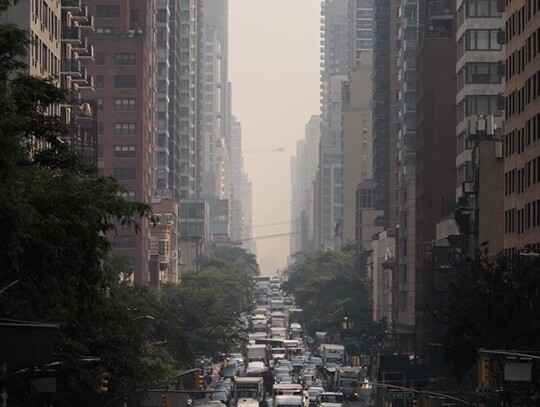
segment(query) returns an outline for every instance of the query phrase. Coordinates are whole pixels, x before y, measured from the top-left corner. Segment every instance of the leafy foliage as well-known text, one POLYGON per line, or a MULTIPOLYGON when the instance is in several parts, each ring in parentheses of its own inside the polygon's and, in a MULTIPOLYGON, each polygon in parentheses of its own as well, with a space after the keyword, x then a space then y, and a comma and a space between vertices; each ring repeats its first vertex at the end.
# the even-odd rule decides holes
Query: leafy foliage
POLYGON ((260 269, 255 255, 248 252, 244 248, 225 245, 219 245, 214 248, 210 258, 206 258, 203 262, 203 267, 210 267, 213 265, 209 262, 215 262, 216 260, 220 260, 226 263, 232 267, 248 276, 256 276, 260 274, 260 269))
POLYGON ((449 305, 447 311, 435 316, 447 326, 446 343, 449 357, 461 373, 466 372, 475 362, 478 349, 483 348, 490 349, 537 350, 537 339, 540 334, 540 322, 538 318, 540 311, 540 262, 535 258, 517 256, 510 258, 502 256, 494 257, 483 255, 478 260, 471 262, 467 270, 460 275, 451 287, 449 294, 449 305))
MULTIPOLYGON (((57 87, 54 78, 37 78, 26 74, 24 60, 29 42, 28 33, 12 25, 0 25, 0 320, 56 323, 59 327, 54 346, 55 363, 49 367, 9 363, 0 384, 7 387, 12 404, 29 406, 51 404, 58 406, 124 405, 124 401, 136 403, 139 390, 167 385, 182 387, 181 371, 193 367, 196 353, 217 354, 230 348, 237 338, 233 328, 237 314, 252 307, 251 276, 259 271, 254 256, 238 251, 218 251, 219 258, 208 260, 207 267, 200 272, 186 275, 181 286, 168 286, 158 293, 147 287, 133 286, 127 279, 131 272, 126 260, 111 255, 111 246, 107 238, 118 227, 138 227, 139 222, 151 222, 151 207, 143 203, 126 201, 121 197, 125 188, 113 178, 96 176, 66 142, 67 127, 54 111, 65 99, 66 93, 57 87), (31 380, 44 376, 58 377, 58 391, 45 398, 32 391, 31 380), (96 393, 99 372, 109 372, 109 391, 105 394, 96 393)), ((15 1, 0 0, 0 12, 15 1)))
POLYGON ((234 328, 237 317, 243 312, 252 308, 253 304, 252 282, 247 275, 226 265, 220 268, 207 268, 197 272, 189 272, 184 275, 181 286, 167 287, 171 292, 176 291, 177 299, 182 302, 180 306, 184 313, 184 322, 186 327, 190 332, 193 338, 197 338, 193 343, 199 354, 216 356, 230 350, 237 345, 238 336, 234 328))
POLYGON ((346 315, 351 323, 352 333, 358 333, 370 323, 370 308, 368 292, 368 285, 365 279, 355 268, 355 255, 351 252, 327 251, 320 251, 308 255, 285 271, 288 276, 288 280, 284 285, 285 289, 294 295, 297 303, 304 311, 305 320, 308 321, 307 327, 312 335, 317 331, 337 332, 344 318, 346 315))

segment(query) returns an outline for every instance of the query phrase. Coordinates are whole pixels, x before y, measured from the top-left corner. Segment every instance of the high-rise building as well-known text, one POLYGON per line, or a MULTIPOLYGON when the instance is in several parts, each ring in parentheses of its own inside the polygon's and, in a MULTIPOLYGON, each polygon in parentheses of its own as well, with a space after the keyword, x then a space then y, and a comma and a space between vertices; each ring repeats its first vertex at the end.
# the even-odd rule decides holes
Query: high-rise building
POLYGON ((417 12, 418 2, 414 0, 402 0, 400 5, 399 14, 400 27, 398 33, 401 46, 398 52, 398 72, 399 104, 398 117, 399 121, 398 140, 398 208, 396 235, 396 265, 399 277, 396 282, 396 317, 395 326, 404 349, 414 349, 415 300, 415 199, 416 179, 415 168, 416 102, 416 53, 418 45, 418 17, 417 12))
POLYGON ((305 137, 297 142, 297 154, 291 162, 291 184, 292 188, 291 211, 291 247, 290 252, 291 256, 297 253, 307 253, 314 250, 314 236, 313 229, 314 225, 313 208, 314 191, 313 187, 319 162, 320 125, 321 121, 319 116, 313 115, 306 124, 305 129, 305 137))
MULTIPOLYGON (((471 0, 458 6, 456 14, 457 32, 456 36, 457 48, 457 93, 456 97, 457 117, 456 140, 457 144, 456 167, 456 188, 455 195, 458 203, 457 216, 462 237, 461 252, 465 255, 474 256, 478 247, 478 235, 481 218, 488 213, 492 219, 491 226, 490 249, 498 251, 502 250, 502 240, 503 225, 499 222, 495 222, 495 210, 501 213, 498 217, 502 217, 503 209, 502 197, 496 200, 493 194, 497 189, 485 177, 480 185, 478 176, 488 168, 494 179, 498 177, 497 160, 502 171, 502 158, 496 158, 493 144, 496 137, 499 145, 502 132, 503 117, 500 94, 504 91, 504 82, 501 72, 501 62, 504 58, 503 46, 499 43, 498 33, 502 23, 502 13, 497 8, 497 1, 493 0, 485 2, 471 0), (485 132, 475 130, 479 123, 489 117, 490 127, 485 132), (479 197, 491 197, 491 204, 483 209, 479 207, 479 197), (490 148, 493 154, 490 159, 487 153, 490 148), (500 233, 496 232, 498 223, 500 233), (488 141, 487 132, 491 133, 488 141)), ((482 230, 486 231, 487 223, 482 221, 482 230)))
POLYGON ((242 238, 242 230, 244 227, 244 217, 242 205, 242 179, 243 169, 242 146, 242 138, 241 123, 234 117, 231 118, 229 145, 230 166, 231 174, 231 241, 240 241, 242 238))
POLYGON ((69 34, 73 34, 73 40, 82 39, 82 30, 71 30, 66 21, 66 31, 61 20, 62 11, 60 3, 55 0, 34 1, 20 2, 16 5, 11 6, 1 12, 0 17, 3 23, 12 23, 28 31, 32 42, 27 56, 28 74, 43 77, 54 76, 59 77, 61 66, 61 48, 64 42, 70 41, 69 34))
POLYGON ((342 220, 342 192, 341 123, 341 84, 347 80, 348 46, 349 42, 348 31, 348 0, 324 0, 321 5, 321 138, 320 145, 318 182, 317 209, 315 224, 315 243, 317 248, 334 248, 336 244, 336 238, 342 234, 339 230, 342 220))
POLYGON ((65 104, 50 108, 50 113, 60 115, 69 128, 67 141, 73 149, 81 154, 87 163, 93 166, 97 165, 96 101, 90 98, 83 99, 81 95, 82 90, 93 90, 93 79, 85 67, 85 62, 94 57, 92 46, 88 44, 86 35, 94 30, 93 17, 88 12, 87 7, 78 2, 61 2, 48 0, 22 2, 9 7, 0 14, 0 20, 13 23, 28 31, 31 41, 26 60, 28 73, 35 76, 58 78, 57 85, 70 92, 65 104))
POLYGON ((359 183, 371 178, 372 174, 372 79, 373 55, 372 51, 373 31, 373 0, 353 0, 349 2, 348 21, 348 81, 343 83, 342 94, 342 129, 343 205, 343 215, 341 233, 342 244, 360 248, 356 240, 357 194, 357 188, 359 183))
POLYGON ((232 121, 231 110, 231 99, 230 84, 228 81, 228 56, 229 52, 228 26, 229 0, 203 0, 203 6, 205 26, 210 28, 214 34, 216 39, 219 43, 219 69, 217 81, 220 84, 217 90, 220 95, 218 100, 219 102, 218 111, 220 115, 220 123, 221 135, 228 144, 232 121))
POLYGON ((538 100, 540 96, 540 8, 538 2, 519 0, 507 1, 504 13, 505 27, 503 32, 505 36, 505 67, 506 71, 505 102, 504 177, 505 187, 504 194, 504 248, 507 253, 514 253, 521 250, 540 252, 540 117, 540 104, 538 100))
POLYGON ((380 199, 375 204, 375 208, 383 210, 383 214, 375 222, 384 228, 388 228, 390 224, 388 217, 390 205, 390 163, 391 136, 390 125, 390 85, 391 81, 390 70, 391 61, 390 54, 390 0, 374 0, 374 20, 373 51, 372 104, 373 108, 372 113, 373 118, 372 177, 377 184, 376 196, 380 199))
POLYGON ((427 358, 432 331, 434 323, 422 310, 423 305, 432 301, 434 281, 429 249, 429 245, 436 237, 436 225, 443 216, 453 210, 455 197, 455 160, 456 142, 455 138, 456 118, 456 82, 455 78, 456 54, 455 29, 454 20, 455 4, 453 0, 419 0, 419 40, 416 71, 417 82, 416 93, 416 167, 415 238, 416 257, 415 266, 416 301, 415 308, 416 344, 419 354, 427 358))
POLYGON ((228 0, 206 0, 202 2, 203 28, 203 48, 201 52, 201 100, 202 104, 201 127, 199 144, 199 184, 198 197, 208 200, 210 217, 210 238, 217 241, 230 240, 230 223, 233 218, 230 213, 226 214, 228 225, 223 224, 224 209, 233 210, 231 203, 231 164, 230 147, 231 119, 228 93, 230 89, 227 76, 228 56, 228 0), (224 200, 228 201, 226 205, 224 200))
POLYGON ((247 251, 253 254, 256 254, 256 240, 253 239, 252 228, 253 228, 252 219, 252 184, 249 180, 248 175, 244 173, 242 176, 242 201, 241 203, 243 211, 244 225, 242 229, 242 234, 241 239, 244 243, 244 246, 247 251))
POLYGON ((356 192, 358 184, 371 178, 372 174, 372 121, 371 98, 372 52, 364 50, 358 59, 355 67, 351 69, 348 76, 349 80, 343 85, 342 104, 342 133, 343 201, 342 244, 357 246, 355 222, 357 210, 356 192))
MULTIPOLYGON (((126 199, 151 203, 155 185, 156 169, 154 159, 157 134, 156 89, 156 14, 155 3, 144 0, 101 0, 85 1, 86 5, 95 18, 95 32, 88 37, 95 50, 95 60, 89 62, 88 69, 95 78, 95 91, 87 95, 96 98, 98 114, 98 164, 101 173, 114 177, 127 187, 126 199)), ((140 233, 119 227, 112 239, 115 253, 126 257, 132 263, 135 283, 144 284, 159 280, 159 276, 151 275, 149 265, 151 245, 151 230, 147 221, 142 219, 140 233)))

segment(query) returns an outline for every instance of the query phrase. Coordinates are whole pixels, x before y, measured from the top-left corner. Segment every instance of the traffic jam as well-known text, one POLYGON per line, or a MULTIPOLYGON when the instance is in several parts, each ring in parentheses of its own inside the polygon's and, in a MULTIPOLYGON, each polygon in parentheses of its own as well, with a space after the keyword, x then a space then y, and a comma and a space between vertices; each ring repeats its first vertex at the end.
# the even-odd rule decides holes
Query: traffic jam
POLYGON ((194 404, 201 407, 281 407, 343 407, 355 403, 359 405, 364 404, 370 390, 367 366, 363 366, 359 355, 347 355, 344 346, 340 344, 328 343, 330 338, 323 332, 318 332, 311 338, 304 328, 302 310, 296 307, 293 298, 282 291, 280 278, 259 276, 255 278, 256 302, 253 312, 241 316, 239 323, 242 331, 243 343, 239 351, 228 353, 214 371, 215 378, 209 382, 210 400, 193 400, 194 404))

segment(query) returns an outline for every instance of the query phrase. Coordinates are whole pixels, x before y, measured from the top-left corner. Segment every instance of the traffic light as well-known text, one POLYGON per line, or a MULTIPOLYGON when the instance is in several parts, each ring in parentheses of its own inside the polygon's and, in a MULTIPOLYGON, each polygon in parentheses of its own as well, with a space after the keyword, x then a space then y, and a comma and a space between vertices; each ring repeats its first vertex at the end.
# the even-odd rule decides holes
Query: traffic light
POLYGON ((205 388, 204 376, 202 374, 198 373, 195 376, 195 385, 196 389, 200 390, 204 390, 205 388))
POLYGON ((162 393, 161 398, 161 407, 169 407, 170 405, 170 396, 168 392, 164 392, 166 393, 162 393))
POLYGON ((477 376, 478 384, 479 388, 484 388, 488 386, 489 382, 489 375, 488 360, 485 356, 481 355, 479 355, 477 361, 477 376))
POLYGON ((97 393, 102 394, 107 393, 108 391, 108 386, 109 374, 105 372, 101 372, 99 375, 98 380, 98 386, 96 390, 97 393))

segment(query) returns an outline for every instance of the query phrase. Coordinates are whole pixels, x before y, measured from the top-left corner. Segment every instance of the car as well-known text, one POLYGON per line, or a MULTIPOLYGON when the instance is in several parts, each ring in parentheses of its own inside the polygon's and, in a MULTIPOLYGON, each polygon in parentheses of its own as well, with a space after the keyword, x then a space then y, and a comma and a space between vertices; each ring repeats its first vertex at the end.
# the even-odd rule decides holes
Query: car
POLYGON ((235 361, 229 361, 227 365, 221 368, 221 377, 224 378, 228 378, 232 379, 238 375, 239 371, 239 369, 235 361))
POLYGON ((293 371, 293 367, 292 362, 286 359, 281 359, 276 362, 276 367, 280 367, 284 366, 288 368, 290 372, 292 369, 293 371))
POLYGON ((218 401, 228 406, 229 404, 230 397, 228 393, 224 391, 215 391, 211 394, 210 399, 212 401, 218 401))
POLYGON ((304 373, 301 377, 301 383, 305 386, 309 385, 310 383, 314 383, 316 379, 316 378, 315 374, 310 372, 311 373, 304 373))
POLYGON ((292 378, 291 376, 287 374, 288 375, 283 375, 279 376, 277 381, 276 382, 280 384, 292 384, 293 382, 292 378))
POLYGON ((286 374, 289 375, 290 371, 290 369, 286 366, 279 366, 274 368, 273 372, 276 377, 280 375, 286 374))
POLYGON ((345 399, 343 394, 339 392, 324 392, 320 394, 319 401, 319 407, 343 407, 345 399))
POLYGON ((322 358, 314 356, 311 356, 309 360, 309 362, 315 365, 317 369, 323 366, 322 358))
POLYGON ((324 388, 322 387, 314 386, 310 386, 307 391, 308 391, 309 402, 310 406, 314 406, 318 404, 320 395, 324 392, 324 388))

